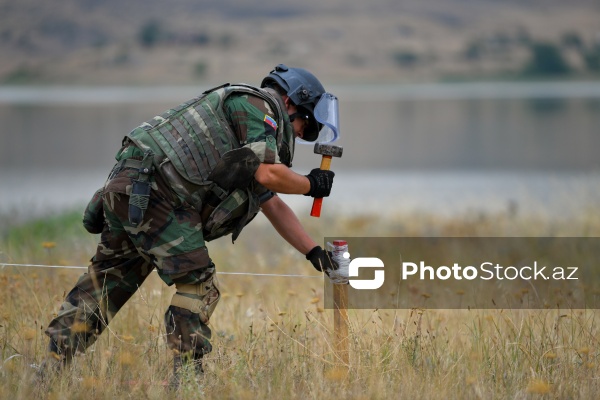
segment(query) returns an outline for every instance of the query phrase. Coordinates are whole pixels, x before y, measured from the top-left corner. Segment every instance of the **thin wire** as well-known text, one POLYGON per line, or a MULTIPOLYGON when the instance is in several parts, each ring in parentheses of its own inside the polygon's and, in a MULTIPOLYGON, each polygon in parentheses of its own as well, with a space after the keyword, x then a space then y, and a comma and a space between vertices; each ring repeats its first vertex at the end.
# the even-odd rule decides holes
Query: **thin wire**
MULTIPOLYGON (((285 274, 275 274, 261 273, 239 272, 221 272, 217 271, 217 274, 224 275, 239 275, 254 276, 277 277, 289 277, 312 278, 322 278, 322 276, 314 275, 285 274)), ((33 264, 22 264, 4 263, 0 263, 0 267, 3 268, 8 266, 13 267, 27 267, 46 268, 69 269, 87 269, 87 267, 79 266, 59 266, 55 265, 33 264)))

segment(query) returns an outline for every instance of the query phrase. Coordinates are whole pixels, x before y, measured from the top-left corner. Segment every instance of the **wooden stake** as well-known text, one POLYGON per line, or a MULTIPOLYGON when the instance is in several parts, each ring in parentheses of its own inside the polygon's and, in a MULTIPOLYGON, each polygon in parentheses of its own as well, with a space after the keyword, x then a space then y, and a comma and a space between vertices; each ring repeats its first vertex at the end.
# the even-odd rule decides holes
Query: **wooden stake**
POLYGON ((349 349, 348 326, 348 316, 347 312, 348 300, 348 284, 333 284, 334 314, 334 333, 335 341, 336 363, 336 371, 346 377, 348 373, 349 361, 349 349))

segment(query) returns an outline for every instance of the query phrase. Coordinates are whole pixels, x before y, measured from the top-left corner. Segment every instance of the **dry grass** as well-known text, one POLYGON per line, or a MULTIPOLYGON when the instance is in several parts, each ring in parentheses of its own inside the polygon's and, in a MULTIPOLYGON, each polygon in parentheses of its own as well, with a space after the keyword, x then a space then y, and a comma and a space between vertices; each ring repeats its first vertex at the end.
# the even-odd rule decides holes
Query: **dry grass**
MULTIPOLYGON (((332 310, 323 310, 323 287, 321 279, 219 275, 223 296, 211 322, 215 350, 207 357, 206 374, 199 380, 189 373, 176 398, 432 398, 591 398, 600 392, 598 361, 599 313, 595 310, 350 310, 350 372, 347 380, 335 370, 332 310)), ((76 358, 72 368, 44 387, 37 384, 31 364, 38 363, 45 354, 46 338, 42 331, 81 271, 6 267, 0 271, 0 305, 0 398, 152 398, 166 397, 166 383, 171 371, 171 360, 163 339, 163 315, 173 291, 153 275, 117 316, 100 340, 85 353, 76 358)), ((505 215, 464 217, 449 220, 423 215, 388 218, 360 217, 306 221, 310 233, 323 237, 322 229, 354 236, 415 235, 431 234, 460 236, 513 235, 599 236, 600 220, 586 217, 578 221, 546 221, 518 219, 505 215)), ((0 262, 83 265, 95 247, 95 238, 81 234, 72 214, 11 229, 0 241, 0 262)), ((210 247, 220 271, 237 271, 312 274, 311 266, 276 237, 262 219, 245 231, 234 246, 225 239, 210 247)))

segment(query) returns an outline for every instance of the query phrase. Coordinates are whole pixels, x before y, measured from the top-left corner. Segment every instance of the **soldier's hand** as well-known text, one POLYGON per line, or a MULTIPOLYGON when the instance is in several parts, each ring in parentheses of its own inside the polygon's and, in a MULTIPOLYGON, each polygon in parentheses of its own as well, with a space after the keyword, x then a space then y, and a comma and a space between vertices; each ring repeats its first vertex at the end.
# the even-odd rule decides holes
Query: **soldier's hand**
POLYGON ((320 272, 323 271, 328 274, 333 270, 337 270, 339 267, 337 263, 333 260, 331 251, 324 251, 320 246, 315 246, 310 252, 306 254, 306 259, 310 261, 315 269, 320 272))
POLYGON ((334 175, 336 174, 332 171, 328 170, 322 170, 318 168, 314 168, 306 177, 310 180, 310 188, 309 192, 304 195, 309 196, 316 198, 321 198, 329 196, 333 182, 334 175))

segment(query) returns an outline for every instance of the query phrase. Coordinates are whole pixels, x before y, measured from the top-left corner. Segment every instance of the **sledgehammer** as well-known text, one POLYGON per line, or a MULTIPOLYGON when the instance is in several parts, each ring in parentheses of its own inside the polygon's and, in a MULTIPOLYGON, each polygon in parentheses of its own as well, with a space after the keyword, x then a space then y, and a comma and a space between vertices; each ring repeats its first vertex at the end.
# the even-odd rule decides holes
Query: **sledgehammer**
MULTIPOLYGON (((338 157, 338 158, 342 156, 343 149, 342 147, 333 145, 320 143, 316 143, 314 147, 314 153, 322 155, 322 158, 320 168, 322 170, 330 170, 331 163, 332 157, 338 157)), ((323 198, 316 198, 313 200, 313 204, 310 215, 314 217, 320 217, 321 210, 323 198)))

